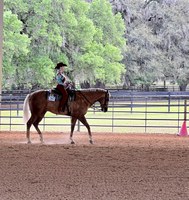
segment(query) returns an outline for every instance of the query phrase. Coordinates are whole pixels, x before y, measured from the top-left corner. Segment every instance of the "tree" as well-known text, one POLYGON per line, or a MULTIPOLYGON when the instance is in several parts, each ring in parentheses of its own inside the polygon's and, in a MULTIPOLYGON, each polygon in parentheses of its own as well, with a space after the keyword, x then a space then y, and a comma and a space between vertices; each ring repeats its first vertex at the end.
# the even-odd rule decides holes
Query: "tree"
POLYGON ((21 26, 17 27, 15 32, 14 25, 10 26, 10 23, 14 23, 12 19, 8 21, 5 20, 5 33, 7 36, 4 41, 5 45, 5 59, 4 63, 5 79, 10 82, 10 87, 13 82, 16 88, 23 88, 46 87, 51 83, 54 76, 54 62, 61 60, 66 60, 66 56, 61 52, 62 38, 60 34, 60 30, 58 26, 53 22, 54 16, 51 15, 52 8, 51 4, 51 0, 42 1, 36 1, 32 3, 28 1, 17 0, 13 2, 8 0, 5 0, 5 5, 7 10, 17 16, 17 20, 21 26), (21 41, 23 42, 18 43, 24 36, 28 38, 30 42, 27 47, 27 52, 15 56, 14 52, 14 56, 6 55, 12 53, 7 49, 11 47, 6 41, 11 40, 10 33, 17 33, 17 38, 14 38, 14 43, 20 47, 16 47, 20 52, 23 48, 21 47, 27 42, 21 41), (12 75, 10 78, 9 66, 13 66, 12 75), (8 75, 6 77, 6 71, 8 71, 8 75), (9 29, 6 32, 6 27, 9 29), (7 59, 9 61, 7 64, 7 59))
POLYGON ((159 3, 153 1, 148 4, 148 12, 151 17, 151 21, 150 25, 153 29, 154 33, 160 38, 159 50, 160 48, 162 57, 164 56, 163 62, 164 64, 163 69, 163 73, 165 77, 171 80, 179 85, 181 90, 185 90, 189 82, 188 73, 189 75, 189 61, 188 63, 189 55, 189 44, 188 40, 189 26, 189 21, 188 19, 189 15, 188 11, 189 5, 188 1, 184 0, 179 1, 175 0, 169 1, 163 1, 159 3))
MULTIPOLYGON (((82 0, 36 0, 31 4, 31 0, 14 0, 16 1, 5 0, 6 11, 15 17, 19 26, 14 22, 14 26, 10 26, 10 22, 7 15, 5 23, 7 28, 6 32, 5 51, 5 57, 4 68, 6 81, 10 82, 9 87, 14 83, 16 88, 24 88, 49 87, 53 81, 54 73, 54 65, 61 60, 69 65, 69 70, 72 71, 73 79, 79 81, 80 83, 89 82, 93 85, 98 80, 104 83, 114 83, 120 81, 120 76, 123 71, 124 67, 120 62, 122 59, 123 48, 125 41, 122 36, 125 28, 120 15, 113 16, 110 4, 104 0, 103 4, 108 14, 99 15, 98 18, 91 18, 90 14, 95 6, 82 0), (17 39, 13 43, 20 46, 16 50, 19 54, 12 51, 8 51, 11 45, 8 42, 11 33, 17 33, 17 39), (106 19, 102 17, 110 17, 112 24, 111 23, 105 28, 106 19), (112 76, 109 75, 109 71, 114 71, 112 76), (112 31, 106 32, 107 27, 112 31), (19 40, 23 40, 20 45, 19 40), (11 77, 9 71, 11 67, 11 77), (15 26, 16 30, 14 31, 15 26)), ((99 8, 101 3, 97 1, 97 4, 99 8)))
POLYGON ((132 1, 121 1, 119 7, 114 6, 115 12, 121 12, 125 20, 125 24, 127 24, 127 30, 126 34, 128 49, 124 56, 124 63, 127 67, 125 78, 125 87, 136 86, 143 87, 147 89, 161 76, 161 71, 162 67, 158 62, 156 58, 159 58, 160 52, 157 47, 159 40, 153 33, 151 29, 148 25, 148 22, 144 20, 143 5, 145 4, 140 1, 130 2, 132 1), (158 68, 156 65, 158 64, 158 68))
POLYGON ((123 54, 125 53, 126 49, 126 41, 124 37, 125 31, 125 27, 124 22, 120 14, 114 15, 112 11, 111 5, 105 0, 94 0, 91 4, 89 14, 89 16, 93 22, 96 28, 97 32, 95 36, 95 45, 98 51, 93 51, 99 53, 97 56, 102 58, 99 65, 94 69, 94 74, 96 78, 96 81, 107 83, 115 84, 120 83, 121 77, 125 70, 124 66, 121 62, 123 58, 123 54), (96 37, 99 36, 101 37, 96 37))
POLYGON ((120 12, 127 25, 127 31, 126 35, 128 47, 128 51, 125 55, 124 62, 127 67, 127 70, 125 76, 125 83, 128 87, 131 85, 146 86, 147 88, 159 79, 170 80, 177 83, 181 89, 185 89, 188 84, 188 46, 189 19, 188 14, 189 4, 187 0, 152 0, 142 1, 138 0, 134 1, 111 1, 115 12, 120 12))
MULTIPOLYGON (((87 57, 90 53, 88 52, 88 48, 91 44, 93 42, 93 38, 96 31, 92 21, 87 17, 87 14, 89 10, 89 4, 83 1, 79 1, 73 0, 67 2, 63 2, 65 6, 61 16, 62 20, 60 23, 60 26, 63 27, 62 35, 64 40, 63 43, 62 51, 67 55, 72 73, 73 79, 78 81, 81 83, 89 80, 88 78, 89 76, 91 81, 93 81, 93 77, 91 76, 90 78, 91 70, 91 68, 89 64, 88 66, 89 60, 87 57)), ((92 66, 95 67, 95 65, 93 62, 92 66)))
POLYGON ((4 45, 3 52, 4 50, 3 70, 3 87, 6 88, 10 88, 15 82, 16 84, 15 79, 19 80, 19 77, 15 77, 16 75, 17 67, 17 63, 16 63, 19 58, 28 54, 29 52, 29 48, 30 40, 26 34, 19 34, 22 29, 23 25, 21 21, 19 20, 17 15, 12 13, 11 11, 5 11, 4 14, 4 45))

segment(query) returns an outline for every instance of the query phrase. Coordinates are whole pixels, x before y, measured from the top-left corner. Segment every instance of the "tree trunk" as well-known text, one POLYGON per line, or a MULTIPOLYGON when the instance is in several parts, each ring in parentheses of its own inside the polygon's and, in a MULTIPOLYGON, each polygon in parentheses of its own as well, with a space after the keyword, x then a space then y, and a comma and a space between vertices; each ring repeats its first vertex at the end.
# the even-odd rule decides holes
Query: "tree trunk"
POLYGON ((97 83, 93 86, 96 88, 105 88, 105 84, 103 83, 99 80, 95 82, 97 83))
POLYGON ((90 83, 86 81, 85 80, 82 84, 81 82, 81 88, 88 89, 86 88, 90 88, 90 83))
POLYGON ((180 91, 186 91, 187 85, 188 84, 181 84, 183 85, 179 85, 180 91))

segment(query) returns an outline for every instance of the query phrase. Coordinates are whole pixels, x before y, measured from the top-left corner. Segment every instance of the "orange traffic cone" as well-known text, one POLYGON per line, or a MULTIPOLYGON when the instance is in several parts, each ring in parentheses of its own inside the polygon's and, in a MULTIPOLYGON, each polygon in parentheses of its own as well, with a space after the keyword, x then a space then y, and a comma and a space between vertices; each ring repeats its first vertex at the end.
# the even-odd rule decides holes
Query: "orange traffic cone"
POLYGON ((188 136, 187 126, 186 125, 186 121, 184 121, 181 128, 179 133, 176 135, 181 136, 188 136))

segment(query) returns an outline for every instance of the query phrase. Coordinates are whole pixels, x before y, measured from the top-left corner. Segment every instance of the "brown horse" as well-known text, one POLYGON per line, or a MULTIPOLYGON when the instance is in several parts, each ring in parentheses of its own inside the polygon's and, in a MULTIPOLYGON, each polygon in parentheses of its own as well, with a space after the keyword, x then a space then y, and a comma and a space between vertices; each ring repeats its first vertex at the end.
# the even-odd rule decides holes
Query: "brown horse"
POLYGON ((71 127, 70 138, 71 144, 75 144, 72 138, 75 125, 77 120, 81 121, 86 127, 88 131, 89 137, 89 141, 92 145, 93 142, 90 127, 85 117, 85 115, 87 112, 88 108, 90 108, 95 102, 99 102, 101 107, 101 111, 107 112, 108 108, 109 97, 109 93, 108 90, 100 89, 87 89, 83 90, 80 90, 76 91, 75 95, 75 99, 74 101, 68 100, 68 106, 65 110, 64 112, 59 113, 58 110, 59 101, 49 101, 47 98, 47 91, 45 90, 40 90, 27 95, 24 102, 23 108, 23 112, 24 116, 23 117, 24 121, 27 126, 27 131, 26 135, 27 137, 28 143, 31 143, 30 136, 30 129, 33 124, 38 133, 40 137, 40 140, 43 144, 43 137, 42 133, 38 127, 38 126, 40 122, 43 118, 46 112, 49 111, 55 114, 66 115, 72 116, 71 117, 71 127))

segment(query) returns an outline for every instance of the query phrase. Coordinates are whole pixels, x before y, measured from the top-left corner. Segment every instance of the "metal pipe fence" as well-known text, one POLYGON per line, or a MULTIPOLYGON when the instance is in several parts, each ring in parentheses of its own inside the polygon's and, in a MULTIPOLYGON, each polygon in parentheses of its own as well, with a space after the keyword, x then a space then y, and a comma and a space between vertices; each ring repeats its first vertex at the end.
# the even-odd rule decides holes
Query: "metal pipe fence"
MULTIPOLYGON (((109 109, 107 113, 99 112, 99 103, 96 103, 94 108, 90 108, 86 116, 93 132, 109 132, 132 133, 170 133, 174 134, 178 133, 185 117, 188 122, 187 116, 188 112, 188 100, 189 96, 188 93, 156 93, 131 93, 126 92, 121 95, 115 91, 111 91, 111 98, 109 104, 109 109)), ((23 101, 26 95, 26 94, 12 94, 2 94, 0 104, 0 131, 24 131, 26 128, 22 120, 23 113, 22 111, 23 101)), ((57 115, 47 112, 40 124, 40 129, 43 131, 70 131, 70 117, 57 115)), ((86 128, 78 121, 75 131, 86 131, 86 128)))

